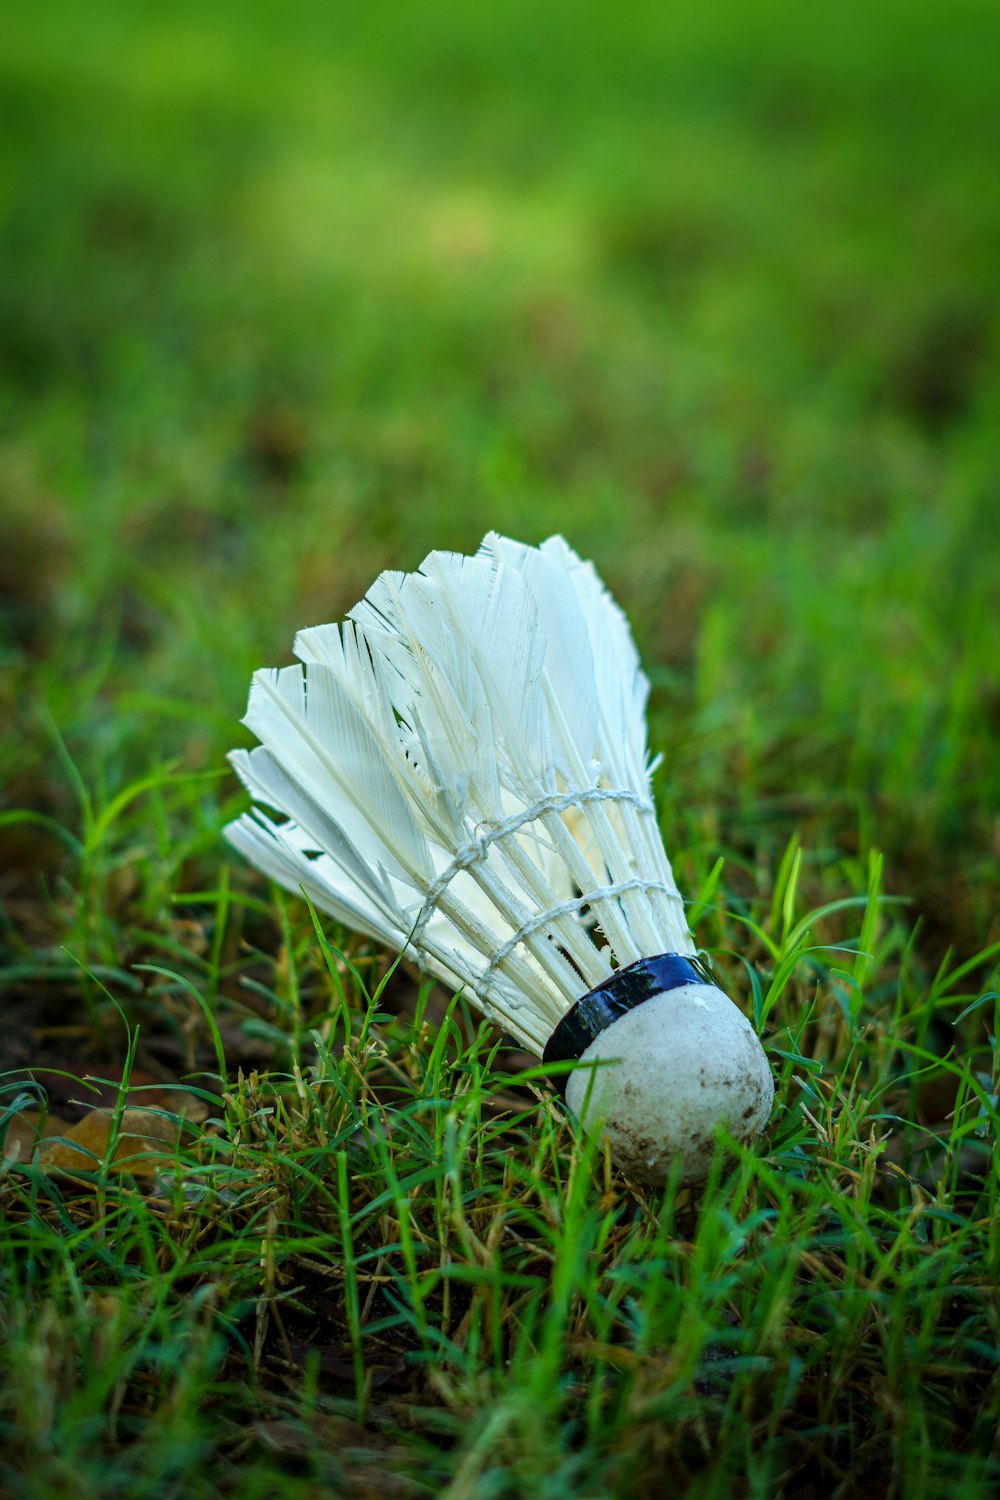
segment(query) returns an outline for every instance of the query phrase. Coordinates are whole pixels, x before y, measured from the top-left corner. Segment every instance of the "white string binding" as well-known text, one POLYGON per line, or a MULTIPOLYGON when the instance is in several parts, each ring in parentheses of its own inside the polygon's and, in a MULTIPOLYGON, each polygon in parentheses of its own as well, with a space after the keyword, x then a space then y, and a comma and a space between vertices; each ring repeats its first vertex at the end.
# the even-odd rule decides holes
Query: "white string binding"
POLYGON ((536 932, 564 916, 580 911, 583 907, 608 899, 613 899, 632 890, 657 891, 678 902, 683 910, 684 902, 677 890, 664 882, 637 877, 630 880, 596 890, 572 899, 534 917, 522 926, 498 948, 477 980, 476 991, 481 998, 488 993, 495 973, 518 945, 536 932))
MULTIPOLYGON (((654 804, 633 791, 595 787, 561 793, 555 793, 540 799, 532 805, 498 823, 480 823, 475 826, 487 830, 457 852, 451 862, 434 881, 428 889, 410 937, 410 943, 417 944, 442 895, 456 875, 487 858, 489 847, 550 811, 561 812, 573 807, 582 807, 591 802, 614 801, 632 804, 641 812, 655 814, 654 804)), ((661 889, 661 884, 640 882, 650 889, 661 889)), ((556 908, 550 915, 560 915, 563 908, 556 908)), ((670 894, 669 887, 663 886, 663 890, 670 894)), ((571 905, 567 910, 580 909, 571 905)), ((624 889, 635 888, 631 884, 624 889)))

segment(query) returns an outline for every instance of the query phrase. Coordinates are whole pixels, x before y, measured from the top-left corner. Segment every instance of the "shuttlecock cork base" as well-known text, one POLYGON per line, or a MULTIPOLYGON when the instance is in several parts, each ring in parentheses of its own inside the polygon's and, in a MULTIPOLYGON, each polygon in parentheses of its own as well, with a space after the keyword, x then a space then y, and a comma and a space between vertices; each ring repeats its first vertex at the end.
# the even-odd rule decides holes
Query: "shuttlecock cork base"
POLYGON ((666 954, 637 961, 577 1001, 557 1027, 542 1053, 546 1064, 578 1060, 582 1065, 560 1079, 567 1102, 589 1129, 603 1129, 617 1163, 641 1181, 661 1182, 676 1168, 680 1185, 701 1182, 708 1175, 719 1125, 737 1140, 750 1141, 766 1124, 773 1101, 773 1079, 760 1043, 745 1016, 713 982, 707 969, 694 956, 666 954))
POLYGON ((748 1022, 700 965, 657 824, 644 715, 649 689, 626 620, 593 568, 556 536, 535 549, 490 533, 474 557, 432 552, 415 573, 384 572, 344 623, 300 631, 294 647, 302 665, 255 672, 245 721, 261 745, 232 753, 231 762, 258 805, 226 828, 228 840, 262 871, 354 930, 405 956, 472 1001, 527 1051, 581 1061, 566 1083, 566 1099, 590 1131, 605 1130, 620 1165, 648 1180, 664 1179, 678 1159, 687 1182, 706 1172, 717 1124, 747 1142, 766 1121, 773 1090, 766 1058, 748 1022))

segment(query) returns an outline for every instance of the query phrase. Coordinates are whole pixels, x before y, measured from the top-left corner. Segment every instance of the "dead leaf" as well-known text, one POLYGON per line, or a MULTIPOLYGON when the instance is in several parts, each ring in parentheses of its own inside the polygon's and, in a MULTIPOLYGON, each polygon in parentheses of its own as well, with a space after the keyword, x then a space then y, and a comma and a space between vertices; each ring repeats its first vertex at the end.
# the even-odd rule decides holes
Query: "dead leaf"
MULTIPOLYGON (((122 1114, 113 1161, 137 1176, 152 1176, 172 1154, 179 1135, 179 1124, 165 1116, 141 1109, 125 1109, 122 1114)), ((112 1111, 94 1110, 81 1120, 61 1133, 61 1138, 43 1146, 39 1152, 39 1162, 46 1167, 70 1171, 93 1171, 106 1161, 115 1119, 112 1111)))
MULTIPOLYGON (((79 1057, 46 1049, 44 1060, 46 1067, 46 1092, 53 1107, 64 1114, 77 1108, 114 1110, 121 1090, 120 1072, 115 1067, 103 1072, 99 1062, 84 1065, 79 1057)), ((161 1110, 182 1116, 193 1123, 198 1123, 208 1117, 208 1107, 202 1098, 165 1080, 134 1066, 128 1074, 127 1095, 129 1107, 161 1110)), ((32 1031, 32 1044, 35 1051, 56 1032, 57 1028, 32 1031)), ((17 1070, 29 1079, 32 1071, 26 1064, 17 1070)), ((66 1033, 77 1028, 61 1028, 66 1033)))
POLYGON ((3 1144, 3 1156, 6 1161, 30 1162, 36 1145, 43 1139, 53 1136, 63 1136, 72 1127, 58 1116, 48 1114, 43 1117, 38 1110, 20 1112, 8 1123, 3 1144))
POLYGON ((281 1418, 255 1421, 253 1425, 255 1431, 267 1446, 280 1452, 300 1454, 324 1449, 342 1457, 354 1453, 373 1454, 387 1454, 393 1450, 393 1443, 383 1434, 364 1427, 346 1416, 321 1413, 315 1413, 307 1420, 299 1422, 281 1418))

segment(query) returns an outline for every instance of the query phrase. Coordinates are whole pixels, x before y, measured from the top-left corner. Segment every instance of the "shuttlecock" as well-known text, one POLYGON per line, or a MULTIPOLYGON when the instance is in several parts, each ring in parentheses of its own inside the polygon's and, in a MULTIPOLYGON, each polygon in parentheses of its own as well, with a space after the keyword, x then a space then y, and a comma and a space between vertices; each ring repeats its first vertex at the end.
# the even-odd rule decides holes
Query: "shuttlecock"
POLYGON ((284 815, 278 823, 256 807, 226 828, 228 840, 259 869, 351 928, 407 955, 472 1001, 520 1045, 549 1062, 580 1059, 566 1080, 565 1097, 589 1131, 604 1130, 616 1162, 643 1181, 664 1180, 677 1160, 682 1182, 706 1175, 718 1125, 746 1142, 767 1122, 773 1097, 773 1078, 755 1031, 699 960, 656 823, 644 713, 649 690, 625 618, 593 569, 558 536, 534 549, 490 533, 474 557, 432 552, 416 573, 384 572, 344 622, 300 631, 293 649, 303 665, 256 672, 244 721, 262 744, 229 757, 254 800, 284 815))

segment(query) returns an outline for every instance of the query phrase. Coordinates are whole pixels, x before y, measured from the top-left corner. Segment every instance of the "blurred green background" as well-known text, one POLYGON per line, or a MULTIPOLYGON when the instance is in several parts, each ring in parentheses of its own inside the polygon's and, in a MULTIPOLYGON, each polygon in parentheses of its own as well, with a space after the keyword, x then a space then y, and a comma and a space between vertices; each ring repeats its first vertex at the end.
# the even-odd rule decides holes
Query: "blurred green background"
MULTIPOLYGON (((384 566, 413 567, 434 546, 472 550, 489 527, 533 542, 556 530, 596 562, 630 615, 655 686, 652 742, 667 753, 660 784, 669 848, 726 854, 729 889, 751 897, 796 831, 806 840, 815 884, 839 891, 871 841, 888 850, 891 888, 914 897, 930 951, 983 947, 997 932, 1000 519, 998 480, 1000 174, 997 170, 1000 10, 982 0, 879 0, 861 9, 770 0, 691 7, 530 5, 248 3, 52 4, 8 15, 0 45, 2 260, 0 275, 0 462, 6 801, 71 818, 73 781, 53 747, 53 722, 98 801, 178 755, 187 767, 215 767, 235 740, 251 668, 287 659, 295 627, 340 615, 384 566)), ((214 791, 159 827, 160 859, 217 856, 214 791)), ((7 865, 35 873, 22 833, 7 865)), ((175 862, 161 890, 202 879, 175 862)))

